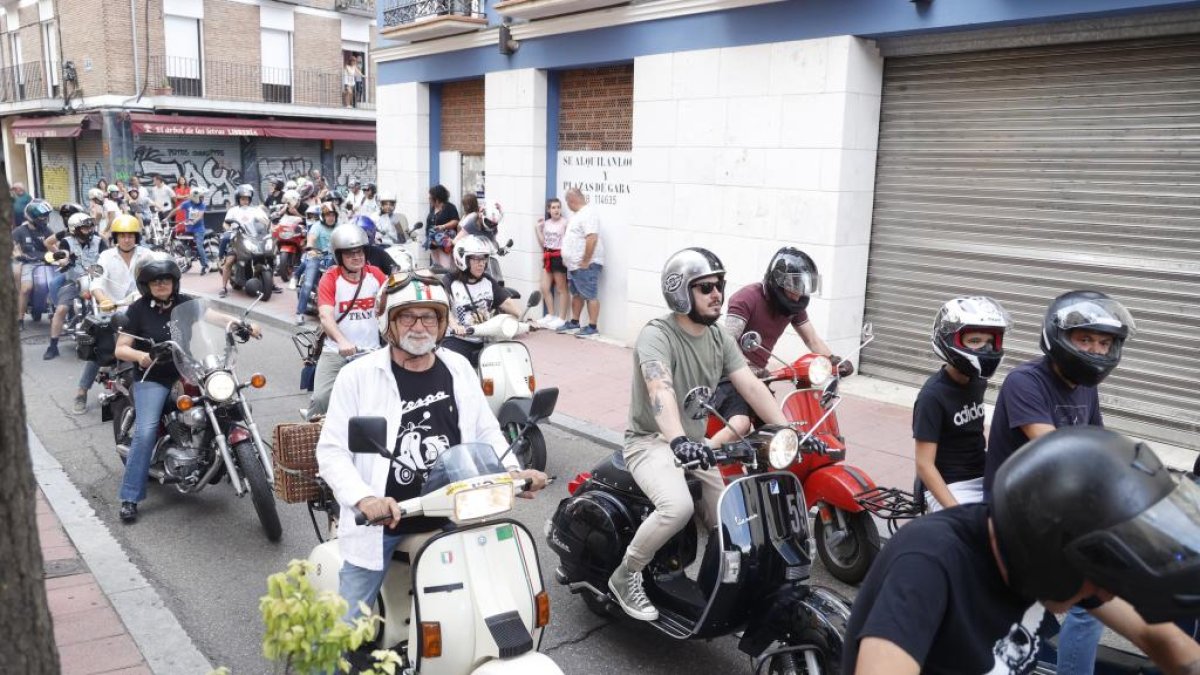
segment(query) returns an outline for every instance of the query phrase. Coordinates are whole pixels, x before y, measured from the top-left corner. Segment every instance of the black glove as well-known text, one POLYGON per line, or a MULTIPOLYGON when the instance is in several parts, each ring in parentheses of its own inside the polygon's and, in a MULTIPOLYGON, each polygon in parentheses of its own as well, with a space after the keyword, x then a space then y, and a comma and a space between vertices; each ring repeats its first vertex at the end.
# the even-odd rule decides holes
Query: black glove
POLYGON ((698 461, 700 468, 706 470, 715 464, 715 458, 711 449, 704 443, 689 440, 686 436, 678 436, 670 442, 671 449, 676 458, 683 464, 698 461))
POLYGON ((66 259, 70 254, 66 251, 55 251, 53 254, 53 260, 61 260, 66 259))
POLYGON ((64 241, 69 235, 69 234, 66 230, 62 230, 55 233, 55 238, 60 242, 64 241))
POLYGON ((839 377, 845 378, 853 374, 855 371, 853 364, 849 359, 843 359, 838 356, 834 355, 830 357, 832 362, 835 363, 837 368, 839 377))

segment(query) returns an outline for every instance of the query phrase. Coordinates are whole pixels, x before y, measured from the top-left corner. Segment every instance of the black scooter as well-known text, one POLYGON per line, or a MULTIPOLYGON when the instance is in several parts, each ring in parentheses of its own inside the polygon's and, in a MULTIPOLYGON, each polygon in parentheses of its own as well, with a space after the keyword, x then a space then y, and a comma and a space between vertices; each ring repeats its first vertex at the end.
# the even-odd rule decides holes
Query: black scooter
MULTIPOLYGON (((650 625, 675 640, 706 639, 742 632, 738 648, 753 658, 754 672, 791 675, 838 672, 851 603, 832 590, 808 584, 812 558, 802 485, 786 468, 799 450, 799 439, 791 428, 763 427, 743 439, 714 450, 718 463, 745 462, 747 475, 728 484, 719 499, 719 526, 710 532, 696 581, 689 579, 684 571, 697 557, 698 537, 696 526, 689 524, 660 549, 644 572, 645 592, 660 614, 650 625)), ((604 616, 626 616, 608 590, 607 580, 619 564, 638 526, 654 510, 651 502, 637 486, 619 450, 588 473, 579 474, 569 485, 570 496, 561 502, 547 528, 548 543, 561 559, 555 578, 583 597, 590 610, 604 616)), ((696 420, 717 412, 710 403, 711 390, 697 387, 685 399, 686 412, 696 420)), ((693 499, 700 500, 700 481, 687 477, 693 499)))

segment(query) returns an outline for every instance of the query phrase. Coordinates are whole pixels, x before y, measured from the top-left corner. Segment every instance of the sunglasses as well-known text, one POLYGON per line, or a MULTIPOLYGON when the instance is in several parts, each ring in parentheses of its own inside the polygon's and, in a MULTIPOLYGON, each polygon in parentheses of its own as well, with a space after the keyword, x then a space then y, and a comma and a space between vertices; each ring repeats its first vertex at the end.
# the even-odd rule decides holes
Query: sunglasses
POLYGON ((701 282, 692 284, 690 288, 698 289, 702 295, 706 295, 711 294, 715 289, 723 294, 725 289, 725 282, 723 279, 718 281, 701 282))

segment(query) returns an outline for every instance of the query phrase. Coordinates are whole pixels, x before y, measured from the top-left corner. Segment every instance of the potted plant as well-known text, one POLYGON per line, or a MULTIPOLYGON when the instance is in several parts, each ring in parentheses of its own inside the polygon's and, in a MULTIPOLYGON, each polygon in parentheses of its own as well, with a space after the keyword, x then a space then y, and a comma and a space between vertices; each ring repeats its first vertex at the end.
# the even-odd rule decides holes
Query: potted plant
POLYGON ((156 96, 168 96, 172 95, 173 91, 172 85, 167 77, 163 76, 158 85, 152 88, 152 94, 156 96))

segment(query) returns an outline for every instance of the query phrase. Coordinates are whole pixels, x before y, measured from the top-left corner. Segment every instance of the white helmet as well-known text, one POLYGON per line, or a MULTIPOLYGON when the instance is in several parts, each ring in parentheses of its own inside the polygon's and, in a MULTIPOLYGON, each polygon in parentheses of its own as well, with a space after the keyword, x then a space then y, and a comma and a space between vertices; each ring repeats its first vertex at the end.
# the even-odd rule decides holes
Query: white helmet
POLYGON ((439 320, 436 342, 440 342, 444 337, 448 329, 449 297, 444 287, 437 278, 424 273, 394 273, 380 289, 376 298, 376 315, 380 337, 394 346, 389 335, 391 319, 394 312, 407 307, 430 307, 437 313, 439 320))
POLYGON ((93 188, 88 191, 88 199, 92 201, 101 201, 105 199, 105 193, 98 188, 93 188))
POLYGON ((386 191, 382 192, 378 193, 377 201, 380 203, 387 202, 397 202, 396 192, 386 191))
POLYGON ((294 189, 289 189, 284 192, 283 201, 289 206, 294 207, 299 204, 300 199, 300 195, 298 191, 294 189))
POLYGON ((492 243, 485 237, 477 235, 468 235, 454 244, 453 257, 455 265, 460 271, 467 272, 469 268, 468 257, 482 255, 490 258, 493 253, 492 243))
POLYGON ((192 199, 201 198, 205 197, 205 189, 200 186, 196 186, 191 188, 189 194, 192 199))
POLYGON ((295 179, 289 180, 285 183, 284 187, 284 191, 292 191, 297 189, 297 183, 295 179))
POLYGON ((492 202, 483 210, 482 217, 483 220, 481 224, 484 229, 494 232, 498 229, 500 223, 503 217, 503 212, 499 203, 492 202))

